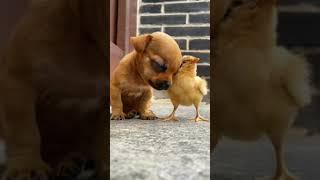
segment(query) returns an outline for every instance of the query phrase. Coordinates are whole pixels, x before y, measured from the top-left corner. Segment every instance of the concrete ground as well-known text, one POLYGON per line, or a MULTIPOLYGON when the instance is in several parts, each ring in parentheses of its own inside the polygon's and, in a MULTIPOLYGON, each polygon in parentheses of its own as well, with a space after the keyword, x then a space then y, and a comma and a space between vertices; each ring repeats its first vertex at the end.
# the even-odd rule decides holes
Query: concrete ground
MULTIPOLYGON (((134 119, 121 121, 111 121, 110 148, 110 168, 111 180, 170 180, 208 180, 210 177, 210 122, 199 122, 197 123, 187 120, 194 117, 194 107, 184 107, 180 106, 176 114, 179 119, 180 117, 180 122, 164 122, 160 120, 148 121, 134 119)), ((159 117, 163 117, 169 114, 172 110, 172 106, 169 100, 156 100, 152 108, 159 117)), ((209 104, 202 104, 200 109, 203 116, 209 118, 209 104)))

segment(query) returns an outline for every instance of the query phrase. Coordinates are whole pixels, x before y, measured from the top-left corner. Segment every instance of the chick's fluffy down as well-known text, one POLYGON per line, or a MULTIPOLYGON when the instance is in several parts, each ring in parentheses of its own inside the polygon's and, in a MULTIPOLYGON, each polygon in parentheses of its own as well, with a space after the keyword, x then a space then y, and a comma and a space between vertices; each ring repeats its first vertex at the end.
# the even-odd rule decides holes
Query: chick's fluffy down
POLYGON ((190 75, 182 75, 183 74, 180 75, 174 79, 173 84, 168 90, 168 94, 171 100, 179 102, 179 104, 187 106, 200 102, 204 96, 208 93, 207 84, 206 80, 203 79, 197 76, 193 77, 190 77, 190 75))
POLYGON ((310 85, 310 71, 306 61, 303 57, 290 53, 287 49, 280 47, 276 47, 278 48, 274 48, 273 55, 274 63, 278 63, 277 66, 284 66, 284 69, 282 71, 278 71, 283 82, 283 85, 287 93, 298 107, 303 107, 311 103, 312 93, 313 95, 313 89, 310 85), (279 64, 282 63, 282 65, 279 64))

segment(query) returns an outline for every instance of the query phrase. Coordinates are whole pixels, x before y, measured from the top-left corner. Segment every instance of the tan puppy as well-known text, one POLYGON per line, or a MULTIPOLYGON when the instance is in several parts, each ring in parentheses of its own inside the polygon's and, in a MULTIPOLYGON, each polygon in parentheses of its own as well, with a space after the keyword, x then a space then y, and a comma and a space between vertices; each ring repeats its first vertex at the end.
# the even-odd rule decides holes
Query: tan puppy
POLYGON ((156 115, 150 110, 151 101, 153 96, 152 91, 152 87, 158 90, 166 90, 171 86, 173 74, 177 72, 180 66, 182 57, 180 49, 178 45, 173 38, 166 34, 161 32, 155 32, 155 33, 143 35, 131 38, 131 42, 135 50, 127 55, 121 60, 119 65, 115 68, 110 85, 110 97, 112 109, 112 115, 111 119, 117 120, 133 118, 137 112, 140 116, 140 119, 148 120, 157 119, 156 115))
POLYGON ((219 139, 224 136, 239 140, 248 141, 256 140, 263 135, 267 136, 273 145, 277 162, 274 180, 290 180, 295 179, 288 171, 284 159, 284 145, 285 136, 299 109, 311 102, 311 89, 308 78, 309 72, 307 65, 304 58, 297 56, 285 49, 276 45, 276 21, 277 17, 276 4, 276 0, 233 0, 228 6, 223 15, 219 15, 220 19, 217 19, 215 46, 214 52, 215 56, 215 61, 213 74, 214 90, 214 101, 215 105, 214 112, 214 121, 213 130, 214 136, 213 147, 217 144, 219 139))
POLYGON ((94 160, 100 176, 96 178, 105 179, 102 171, 106 170, 105 156, 106 150, 105 128, 106 89, 105 85, 108 77, 107 69, 106 40, 106 1, 102 0, 89 1, 85 0, 34 0, 30 10, 21 21, 16 30, 12 35, 11 41, 3 55, 0 61, 0 112, 3 112, 0 116, 7 148, 7 169, 2 179, 23 179, 30 180, 35 179, 44 180, 48 179, 48 171, 59 167, 60 176, 65 176, 68 171, 72 172, 77 168, 69 165, 75 162, 59 163, 72 153, 81 154, 82 158, 94 160))

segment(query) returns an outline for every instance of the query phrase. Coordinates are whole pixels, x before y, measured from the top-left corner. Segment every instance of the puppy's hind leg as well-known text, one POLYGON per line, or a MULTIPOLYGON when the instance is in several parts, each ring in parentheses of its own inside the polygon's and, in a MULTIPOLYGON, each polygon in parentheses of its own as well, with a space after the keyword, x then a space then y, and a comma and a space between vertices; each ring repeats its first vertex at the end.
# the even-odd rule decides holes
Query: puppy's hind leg
POLYGON ((110 102, 112 107, 112 111, 111 120, 124 120, 125 118, 125 113, 123 111, 123 105, 121 95, 121 90, 118 88, 112 85, 110 87, 110 102))

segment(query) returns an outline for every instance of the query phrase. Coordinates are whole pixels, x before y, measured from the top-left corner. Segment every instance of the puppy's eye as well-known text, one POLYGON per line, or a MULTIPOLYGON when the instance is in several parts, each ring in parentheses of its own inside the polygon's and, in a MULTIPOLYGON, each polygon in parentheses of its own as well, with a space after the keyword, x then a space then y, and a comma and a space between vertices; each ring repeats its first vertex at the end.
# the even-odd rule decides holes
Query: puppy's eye
POLYGON ((167 70, 167 66, 165 65, 160 64, 156 61, 155 60, 151 60, 151 65, 155 71, 160 72, 165 72, 167 70))

